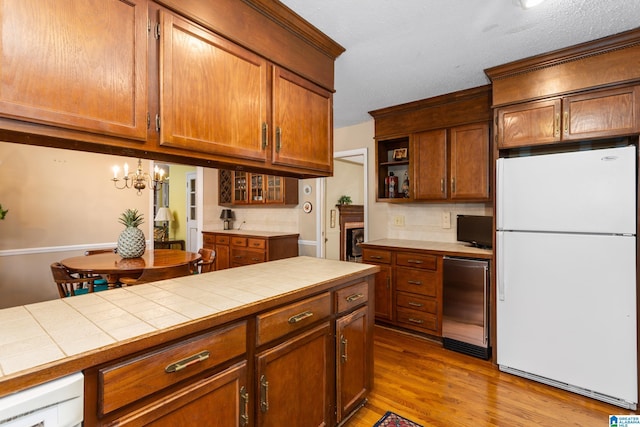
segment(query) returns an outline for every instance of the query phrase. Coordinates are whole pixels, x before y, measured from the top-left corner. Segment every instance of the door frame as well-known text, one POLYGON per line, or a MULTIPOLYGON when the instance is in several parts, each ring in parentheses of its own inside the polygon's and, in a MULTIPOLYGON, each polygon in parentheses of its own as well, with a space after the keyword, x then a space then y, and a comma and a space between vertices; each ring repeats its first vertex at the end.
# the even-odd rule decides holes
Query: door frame
MULTIPOLYGON (((363 156, 363 194, 364 224, 364 240, 368 242, 368 233, 369 223, 368 219, 369 205, 368 174, 368 148, 357 149, 334 152, 334 159, 341 159, 359 156, 363 156)), ((317 256, 320 258, 326 258, 326 241, 325 237, 328 226, 327 222, 331 219, 325 214, 327 207, 326 186, 327 188, 326 178, 320 178, 318 181, 318 198, 321 194, 322 203, 318 203, 321 207, 316 214, 316 221, 318 230, 317 234, 318 238, 318 245, 317 256)))

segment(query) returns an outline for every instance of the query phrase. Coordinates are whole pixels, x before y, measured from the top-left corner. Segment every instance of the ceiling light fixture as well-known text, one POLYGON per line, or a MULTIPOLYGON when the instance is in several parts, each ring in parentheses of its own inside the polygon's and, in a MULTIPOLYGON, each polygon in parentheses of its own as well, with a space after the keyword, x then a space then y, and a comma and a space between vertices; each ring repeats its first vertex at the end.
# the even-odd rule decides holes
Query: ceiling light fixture
POLYGON ((162 186, 165 181, 164 175, 165 171, 157 166, 155 166, 153 176, 143 171, 142 166, 141 159, 138 159, 138 165, 135 172, 129 173, 129 168, 127 163, 124 164, 124 174, 122 178, 118 178, 119 166, 115 165, 112 170, 114 175, 112 179, 114 186, 118 189, 133 188, 137 190, 139 195, 141 195, 141 191, 148 186, 154 191, 162 187, 162 186), (122 181, 124 181, 119 187, 118 183, 122 181))
POLYGON ((523 9, 527 9, 532 8, 540 4, 546 0, 520 0, 520 3, 523 9))

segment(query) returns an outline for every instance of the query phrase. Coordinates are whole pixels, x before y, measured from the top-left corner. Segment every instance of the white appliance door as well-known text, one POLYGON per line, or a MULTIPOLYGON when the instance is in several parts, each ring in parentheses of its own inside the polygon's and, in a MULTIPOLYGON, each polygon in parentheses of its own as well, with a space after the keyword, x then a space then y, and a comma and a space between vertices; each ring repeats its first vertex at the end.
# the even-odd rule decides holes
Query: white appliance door
POLYGON ((634 146, 512 158, 502 158, 497 161, 497 229, 502 230, 584 232, 589 233, 636 234, 636 150, 634 146))
POLYGON ((503 232, 497 232, 497 363, 503 367, 512 368, 600 393, 637 404, 636 301, 635 267, 636 263, 635 236, 617 236, 503 232))

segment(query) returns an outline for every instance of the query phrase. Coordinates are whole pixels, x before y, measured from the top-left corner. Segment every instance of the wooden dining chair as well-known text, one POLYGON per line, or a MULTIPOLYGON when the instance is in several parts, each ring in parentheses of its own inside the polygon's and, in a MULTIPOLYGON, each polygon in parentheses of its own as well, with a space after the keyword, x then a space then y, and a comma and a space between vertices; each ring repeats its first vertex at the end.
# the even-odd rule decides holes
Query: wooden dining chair
POLYGON ((107 290, 107 285, 95 285, 96 281, 102 279, 98 276, 94 277, 74 277, 65 266, 57 262, 51 264, 51 269, 54 280, 57 286, 60 298, 63 298, 96 291, 107 290))
POLYGON ((205 248, 201 248, 198 252, 200 254, 201 258, 194 263, 193 273, 198 274, 213 271, 214 263, 216 254, 215 250, 205 248))
POLYGON ((137 278, 120 277, 119 281, 122 285, 129 286, 158 281, 173 278, 185 276, 191 274, 191 268, 190 264, 186 264, 182 265, 162 268, 151 268, 143 270, 143 273, 137 278))
MULTIPOLYGON (((86 250, 84 254, 86 256, 99 254, 104 253, 116 253, 118 248, 108 248, 106 249, 94 249, 86 250)), ((83 275, 80 277, 95 277, 96 279, 93 285, 108 285, 107 279, 99 275, 83 275)))

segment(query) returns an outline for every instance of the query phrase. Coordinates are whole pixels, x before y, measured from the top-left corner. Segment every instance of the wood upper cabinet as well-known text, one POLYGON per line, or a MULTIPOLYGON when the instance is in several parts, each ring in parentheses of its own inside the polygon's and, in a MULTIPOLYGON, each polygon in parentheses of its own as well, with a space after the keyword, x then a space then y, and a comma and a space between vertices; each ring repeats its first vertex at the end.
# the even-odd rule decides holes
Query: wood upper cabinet
POLYGON ((490 149, 489 128, 488 123, 474 124, 422 132, 415 134, 413 138, 413 154, 414 200, 489 200, 490 195, 489 186, 490 149))
POLYGON ((159 74, 160 84, 159 107, 160 145, 218 155, 263 161, 267 161, 266 138, 265 131, 267 124, 267 82, 268 64, 265 59, 184 19, 164 11, 160 11, 160 53, 159 74))
POLYGON ((451 172, 450 185, 451 192, 450 199, 455 200, 489 200, 490 194, 489 186, 490 164, 490 147, 489 124, 488 122, 455 127, 450 129, 450 168, 451 172))
POLYGON ((333 163, 332 110, 332 93, 284 69, 274 66, 273 71, 273 101, 272 148, 273 164, 296 167, 312 171, 331 172, 333 163))
POLYGON ((0 2, 0 27, 4 29, 0 37, 0 116, 96 134, 104 134, 144 142, 147 135, 147 45, 142 41, 147 39, 147 0, 133 0, 125 2, 118 0, 60 0, 53 2, 43 2, 39 0, 0 2))
POLYGON ((271 175, 251 173, 239 171, 219 170, 219 204, 224 206, 245 205, 262 206, 285 205, 298 205, 298 179, 294 178, 271 175))
POLYGON ((640 89, 637 85, 627 87, 594 91, 575 95, 541 101, 530 102, 497 108, 495 114, 497 127, 496 131, 498 148, 511 148, 554 143, 564 141, 582 140, 621 136, 637 133, 639 129, 640 101, 640 89))
POLYGON ((414 135, 413 155, 414 199, 428 200, 447 199, 448 195, 447 162, 447 134, 446 129, 440 129, 436 130, 423 132, 414 135))

